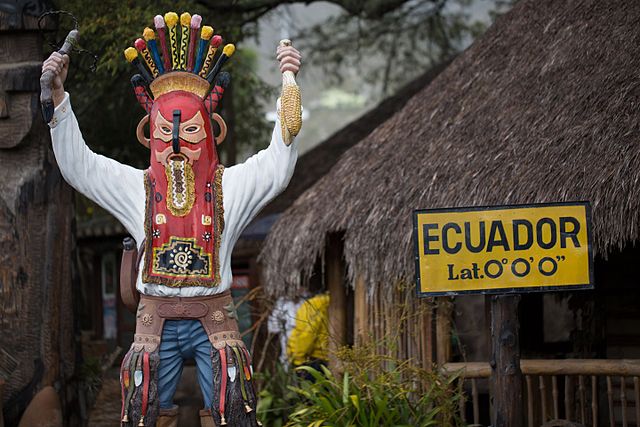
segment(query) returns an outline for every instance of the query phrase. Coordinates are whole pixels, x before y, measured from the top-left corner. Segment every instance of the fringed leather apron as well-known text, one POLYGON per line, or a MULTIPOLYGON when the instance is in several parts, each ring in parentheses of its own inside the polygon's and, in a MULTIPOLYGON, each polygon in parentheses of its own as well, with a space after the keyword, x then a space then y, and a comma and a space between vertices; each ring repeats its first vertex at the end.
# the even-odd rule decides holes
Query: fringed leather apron
POLYGON ((122 362, 120 375, 122 396, 122 409, 121 418, 123 426, 154 426, 159 413, 158 372, 160 360, 159 352, 164 322, 168 319, 193 319, 201 322, 212 346, 211 356, 213 369, 211 373, 214 386, 213 407, 209 408, 217 425, 243 426, 258 426, 255 410, 257 400, 252 382, 253 372, 250 356, 239 333, 235 308, 230 292, 226 291, 218 295, 186 298, 141 296, 136 315, 136 331, 133 344, 122 362))

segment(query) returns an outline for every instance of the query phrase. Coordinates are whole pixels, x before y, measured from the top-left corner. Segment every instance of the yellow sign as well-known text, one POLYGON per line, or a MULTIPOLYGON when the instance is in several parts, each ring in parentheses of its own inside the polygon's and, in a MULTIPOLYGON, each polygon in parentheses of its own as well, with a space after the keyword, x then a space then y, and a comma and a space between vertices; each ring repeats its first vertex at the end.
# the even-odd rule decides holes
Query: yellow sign
POLYGON ((424 296, 451 295, 469 293, 494 293, 581 289, 593 288, 590 237, 590 205, 586 202, 492 207, 424 210, 414 211, 414 238, 416 246, 416 269, 418 294, 424 296))

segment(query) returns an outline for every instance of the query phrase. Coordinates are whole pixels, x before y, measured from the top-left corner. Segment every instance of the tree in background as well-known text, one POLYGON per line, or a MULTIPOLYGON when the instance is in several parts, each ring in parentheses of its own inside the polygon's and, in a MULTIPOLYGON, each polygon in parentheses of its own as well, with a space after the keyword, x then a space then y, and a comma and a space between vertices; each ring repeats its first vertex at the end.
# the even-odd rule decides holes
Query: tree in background
POLYGON ((485 24, 471 17, 471 7, 479 1, 469 0, 398 1, 393 7, 355 14, 347 13, 333 17, 322 23, 302 32, 297 39, 302 41, 301 47, 311 59, 323 66, 325 73, 338 83, 342 80, 341 70, 354 69, 364 82, 379 89, 381 98, 388 96, 409 80, 435 65, 452 57, 485 30, 485 24))

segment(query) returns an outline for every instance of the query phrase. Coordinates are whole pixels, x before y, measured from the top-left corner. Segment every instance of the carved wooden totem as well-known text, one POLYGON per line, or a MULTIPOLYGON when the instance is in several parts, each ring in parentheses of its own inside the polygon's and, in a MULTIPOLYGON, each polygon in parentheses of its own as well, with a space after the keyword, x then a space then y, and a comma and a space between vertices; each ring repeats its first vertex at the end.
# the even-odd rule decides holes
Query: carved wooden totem
MULTIPOLYGON (((71 281, 73 202, 72 191, 64 181, 56 165, 52 152, 48 126, 44 125, 39 106, 39 81, 43 57, 43 39, 36 20, 45 8, 45 1, 0 0, 0 389, 0 393, 5 425, 17 425, 17 421, 35 394, 48 384, 55 387, 63 408, 71 406, 78 397, 69 381, 75 369, 75 352, 71 281)), ((73 411, 62 411, 70 425, 77 425, 78 407, 73 411)), ((45 28, 54 29, 54 23, 45 21, 45 28)))

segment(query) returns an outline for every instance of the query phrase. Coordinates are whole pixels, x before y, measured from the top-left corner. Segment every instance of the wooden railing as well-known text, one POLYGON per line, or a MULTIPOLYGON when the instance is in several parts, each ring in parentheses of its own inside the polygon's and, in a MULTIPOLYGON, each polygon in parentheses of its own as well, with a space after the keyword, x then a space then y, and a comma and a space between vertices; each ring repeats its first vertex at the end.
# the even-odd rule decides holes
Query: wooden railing
MULTIPOLYGON (((541 426, 595 426, 602 425, 612 427, 633 425, 640 427, 640 360, 563 359, 565 360, 521 360, 521 369, 525 379, 526 418, 528 427, 541 426), (601 406, 606 406, 606 412, 600 413, 601 406), (606 395, 598 392, 606 390, 606 395)), ((465 388, 470 391, 473 425, 481 425, 480 387, 477 381, 490 378, 491 368, 488 362, 471 362, 469 363, 448 363, 443 366, 445 372, 452 373, 460 372, 465 382, 465 388)), ((465 401, 461 405, 461 416, 465 417, 465 401)))

